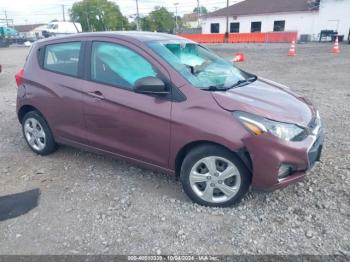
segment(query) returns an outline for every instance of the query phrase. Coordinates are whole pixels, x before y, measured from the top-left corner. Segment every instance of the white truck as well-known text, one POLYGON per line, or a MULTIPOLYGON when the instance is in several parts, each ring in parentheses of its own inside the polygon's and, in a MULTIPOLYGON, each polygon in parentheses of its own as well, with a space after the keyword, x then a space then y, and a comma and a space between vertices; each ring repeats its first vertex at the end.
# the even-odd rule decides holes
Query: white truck
POLYGON ((58 36, 77 33, 82 32, 82 28, 80 23, 70 22, 66 22, 54 21, 48 23, 46 28, 44 29, 42 33, 44 37, 57 36, 58 36))

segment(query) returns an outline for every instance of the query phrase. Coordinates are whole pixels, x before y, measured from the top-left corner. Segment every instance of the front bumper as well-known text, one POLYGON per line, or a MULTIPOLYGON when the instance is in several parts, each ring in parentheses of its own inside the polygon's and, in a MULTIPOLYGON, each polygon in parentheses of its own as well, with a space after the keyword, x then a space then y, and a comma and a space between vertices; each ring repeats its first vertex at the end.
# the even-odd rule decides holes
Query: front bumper
POLYGON ((257 136, 251 136, 244 141, 252 161, 252 171, 253 175, 252 182, 252 186, 254 189, 271 191, 302 180, 309 169, 310 170, 316 162, 320 160, 322 150, 324 141, 324 135, 323 131, 320 127, 316 133, 308 136, 305 140, 297 142, 283 141, 278 139, 267 133, 257 136), (294 167, 293 171, 287 176, 283 178, 278 177, 279 170, 282 164, 287 164, 294 167))

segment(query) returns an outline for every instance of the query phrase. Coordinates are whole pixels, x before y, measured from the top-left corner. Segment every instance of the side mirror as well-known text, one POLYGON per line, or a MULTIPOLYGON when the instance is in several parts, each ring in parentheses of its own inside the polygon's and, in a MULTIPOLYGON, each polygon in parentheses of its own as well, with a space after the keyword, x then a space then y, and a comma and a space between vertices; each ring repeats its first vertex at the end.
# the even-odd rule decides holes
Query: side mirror
POLYGON ((169 91, 167 90, 164 82, 158 78, 154 77, 145 77, 136 81, 134 89, 136 93, 147 94, 165 95, 169 93, 169 91))

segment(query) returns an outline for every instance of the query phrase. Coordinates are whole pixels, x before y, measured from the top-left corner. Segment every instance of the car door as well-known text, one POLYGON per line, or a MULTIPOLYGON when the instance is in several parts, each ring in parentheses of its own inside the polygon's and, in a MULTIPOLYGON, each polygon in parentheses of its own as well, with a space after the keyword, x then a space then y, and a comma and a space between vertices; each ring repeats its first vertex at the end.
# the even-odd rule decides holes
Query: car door
POLYGON ((115 40, 111 43, 109 38, 105 41, 91 41, 88 56, 91 62, 87 65, 88 77, 87 92, 84 97, 84 113, 90 145, 96 148, 142 161, 162 167, 168 167, 170 139, 170 115, 172 102, 169 97, 155 96, 135 93, 133 89, 136 81, 141 78, 151 76, 169 79, 167 71, 163 68, 145 51, 130 42, 115 40))
POLYGON ((58 142, 86 144, 87 140, 85 132, 86 128, 83 116, 83 82, 82 78, 84 43, 78 40, 54 42, 39 48, 40 69, 36 71, 36 67, 25 67, 30 77, 27 87, 27 94, 29 98, 33 97, 37 98, 34 103, 45 116, 58 142))

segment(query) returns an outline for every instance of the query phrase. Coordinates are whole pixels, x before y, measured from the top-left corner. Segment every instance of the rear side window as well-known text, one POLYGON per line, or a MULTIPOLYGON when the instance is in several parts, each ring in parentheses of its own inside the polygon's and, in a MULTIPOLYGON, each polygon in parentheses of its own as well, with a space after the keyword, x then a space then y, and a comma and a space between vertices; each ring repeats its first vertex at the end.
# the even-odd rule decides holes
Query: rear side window
POLYGON ((124 46, 117 44, 105 42, 93 42, 91 60, 91 79, 95 81, 128 89, 132 89, 136 81, 142 78, 151 76, 156 77, 157 73, 151 64, 143 57, 134 51, 124 46))
POLYGON ((78 69, 79 57, 81 46, 81 42, 71 42, 69 43, 63 43, 57 44, 47 45, 45 49, 45 53, 43 67, 48 70, 73 76, 78 76, 78 69))

